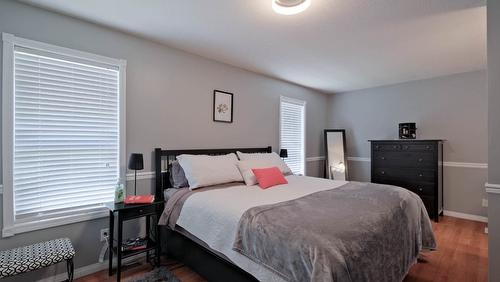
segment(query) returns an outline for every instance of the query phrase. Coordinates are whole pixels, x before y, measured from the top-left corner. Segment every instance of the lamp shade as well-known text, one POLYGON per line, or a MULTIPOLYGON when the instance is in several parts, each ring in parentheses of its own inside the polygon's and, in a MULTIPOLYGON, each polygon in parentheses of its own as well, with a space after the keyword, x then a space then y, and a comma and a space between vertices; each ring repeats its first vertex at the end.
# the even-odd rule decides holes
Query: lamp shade
POLYGON ((128 169, 135 170, 141 170, 144 168, 143 161, 143 154, 139 153, 132 153, 130 156, 128 165, 128 169))
POLYGON ((288 154, 287 149, 281 149, 280 152, 280 154, 279 154, 281 158, 287 158, 288 156, 288 154))

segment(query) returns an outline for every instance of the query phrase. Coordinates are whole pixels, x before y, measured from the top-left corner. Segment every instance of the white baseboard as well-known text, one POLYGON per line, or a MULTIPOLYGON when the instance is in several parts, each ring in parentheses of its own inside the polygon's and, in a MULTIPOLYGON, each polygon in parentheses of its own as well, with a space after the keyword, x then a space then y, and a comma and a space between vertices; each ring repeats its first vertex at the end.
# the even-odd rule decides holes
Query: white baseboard
MULTIPOLYGON (((107 269, 109 261, 105 260, 106 261, 96 263, 78 268, 74 269, 74 279, 75 279, 91 274, 107 269)), ((64 281, 68 278, 66 272, 55 275, 35 281, 38 282, 57 282, 64 281)), ((145 257, 145 254, 136 255, 138 256, 127 258, 122 261, 122 265, 129 264, 145 257)), ((116 261, 116 258, 113 260, 116 261)), ((64 267, 65 269, 65 264, 64 267)))
MULTIPOLYGON (((108 265, 108 261, 105 261, 101 263, 96 263, 78 268, 74 270, 74 279, 78 278, 100 271, 106 269, 108 265)), ((39 280, 36 282, 58 282, 66 280, 68 278, 66 272, 64 272, 56 275, 39 280)))
POLYGON ((470 220, 475 221, 483 222, 487 223, 488 222, 488 218, 487 217, 469 214, 457 212, 452 211, 444 210, 444 215, 448 216, 453 217, 470 220))

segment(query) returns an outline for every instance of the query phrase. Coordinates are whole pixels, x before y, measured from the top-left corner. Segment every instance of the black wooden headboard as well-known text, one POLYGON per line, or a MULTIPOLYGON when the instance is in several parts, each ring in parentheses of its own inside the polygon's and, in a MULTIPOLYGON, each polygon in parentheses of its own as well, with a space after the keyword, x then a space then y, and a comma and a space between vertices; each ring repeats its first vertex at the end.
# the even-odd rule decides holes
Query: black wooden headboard
POLYGON ((155 148, 154 152, 155 156, 155 199, 164 199, 163 190, 167 188, 172 187, 170 181, 169 177, 170 171, 170 167, 171 163, 175 160, 177 156, 182 154, 203 155, 222 155, 231 153, 235 153, 238 151, 245 153, 272 153, 272 146, 261 148, 242 148, 220 149, 199 149, 177 150, 163 150, 160 148, 155 148))

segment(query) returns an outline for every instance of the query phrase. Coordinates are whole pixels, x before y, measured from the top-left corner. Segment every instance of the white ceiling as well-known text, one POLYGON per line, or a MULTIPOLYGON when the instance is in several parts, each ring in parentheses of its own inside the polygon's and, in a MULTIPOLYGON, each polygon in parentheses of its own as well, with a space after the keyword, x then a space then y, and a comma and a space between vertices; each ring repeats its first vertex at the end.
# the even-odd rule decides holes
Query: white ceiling
POLYGON ((486 69, 486 13, 485 0, 313 0, 311 7, 303 13, 292 16, 277 15, 271 8, 271 0, 156 0, 140 1, 134 0, 26 0, 25 2, 152 39, 180 49, 246 69, 326 92, 340 92, 482 69, 486 69))

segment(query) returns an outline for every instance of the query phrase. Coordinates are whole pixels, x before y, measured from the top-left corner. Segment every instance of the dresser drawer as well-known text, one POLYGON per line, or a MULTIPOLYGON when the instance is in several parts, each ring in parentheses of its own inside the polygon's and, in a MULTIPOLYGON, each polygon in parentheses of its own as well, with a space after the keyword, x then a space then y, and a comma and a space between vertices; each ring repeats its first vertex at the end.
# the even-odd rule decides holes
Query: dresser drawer
POLYGON ((424 152, 432 152, 437 149, 435 143, 416 143, 405 141, 398 142, 376 142, 372 143, 372 147, 373 151, 403 151, 424 152))
POLYGON ((409 151, 405 152, 383 151, 373 152, 372 161, 378 167, 396 167, 423 168, 434 169, 436 162, 434 154, 430 152, 411 152, 409 151))
POLYGON ((403 180, 391 179, 382 177, 382 178, 375 179, 372 181, 376 183, 383 184, 397 186, 401 187, 413 192, 418 195, 422 197, 423 196, 434 197, 436 192, 436 186, 434 183, 422 182, 417 182, 411 183, 407 181, 403 180))
POLYGON ((435 144, 431 143, 422 143, 420 144, 403 144, 401 147, 403 151, 407 151, 424 152, 431 152, 436 150, 437 149, 435 144))
POLYGON ((401 144, 395 143, 373 143, 372 145, 373 151, 401 151, 401 144))
POLYGON ((404 184, 407 189, 421 196, 434 196, 436 191, 436 186, 434 183, 430 182, 416 182, 412 183, 404 184))
POLYGON ((424 169, 414 168, 407 168, 385 167, 374 168, 372 177, 380 179, 384 178, 387 179, 414 181, 425 182, 434 182, 435 178, 436 172, 435 170, 424 169))

